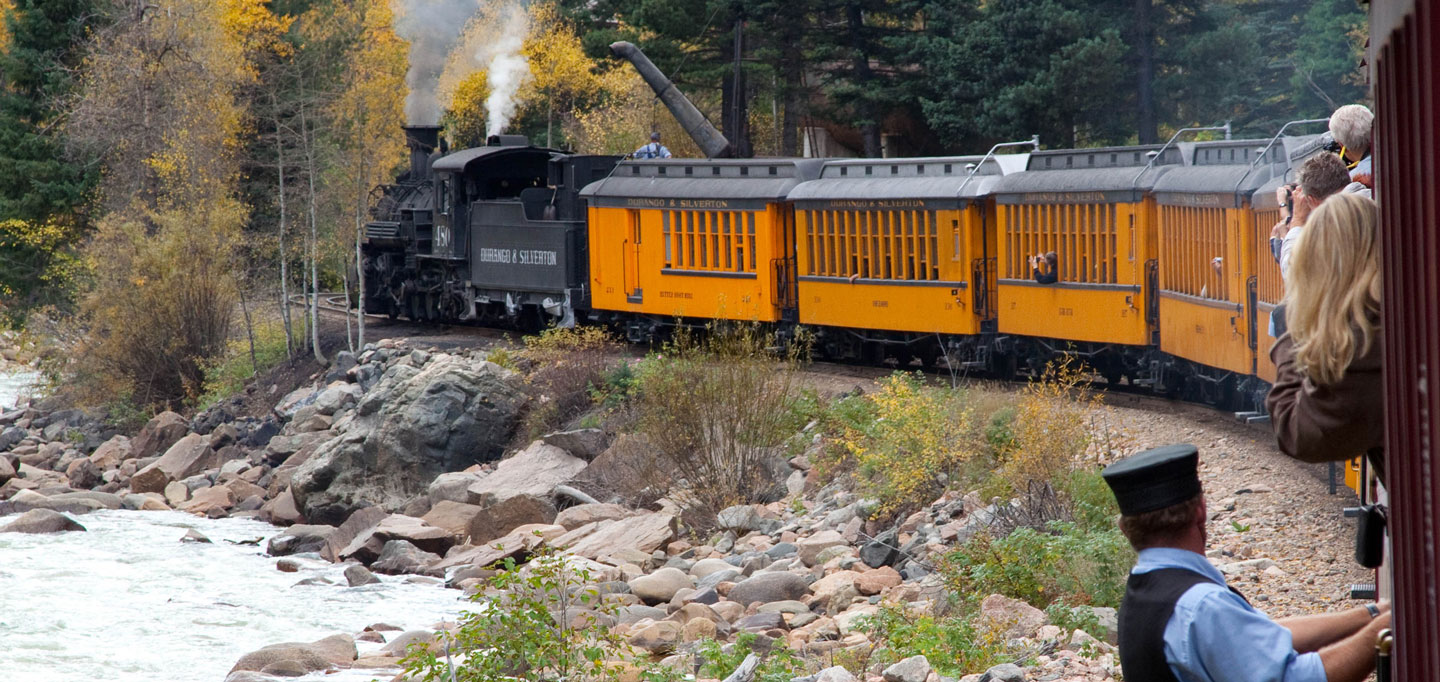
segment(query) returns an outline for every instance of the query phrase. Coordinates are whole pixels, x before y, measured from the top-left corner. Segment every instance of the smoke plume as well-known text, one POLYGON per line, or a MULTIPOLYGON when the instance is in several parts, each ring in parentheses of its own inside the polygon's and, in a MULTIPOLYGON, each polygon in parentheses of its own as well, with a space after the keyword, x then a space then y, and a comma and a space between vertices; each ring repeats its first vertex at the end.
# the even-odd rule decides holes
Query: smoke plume
POLYGON ((487 81, 490 91, 486 101, 487 123, 487 135, 493 135, 503 133, 515 113, 518 103, 516 97, 519 90, 531 77, 529 65, 521 50, 529 29, 528 15, 518 3, 511 3, 505 12, 503 28, 498 39, 476 55, 477 61, 485 62, 488 57, 487 81))
POLYGON ((394 12, 396 33, 410 43, 409 68, 406 79, 409 90, 405 105, 407 121, 413 125, 438 125, 442 108, 436 92, 441 73, 466 24, 479 8, 481 0, 390 0, 394 12))

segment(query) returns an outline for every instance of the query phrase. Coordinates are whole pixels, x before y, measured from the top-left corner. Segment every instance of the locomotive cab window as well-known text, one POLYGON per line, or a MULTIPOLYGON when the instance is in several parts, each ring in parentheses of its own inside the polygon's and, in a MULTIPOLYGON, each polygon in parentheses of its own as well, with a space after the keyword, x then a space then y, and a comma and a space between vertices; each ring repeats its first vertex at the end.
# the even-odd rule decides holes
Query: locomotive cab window
POLYGON ((449 173, 441 176, 438 194, 438 202, 439 200, 438 212, 443 215, 450 215, 452 200, 451 202, 452 181, 449 173))

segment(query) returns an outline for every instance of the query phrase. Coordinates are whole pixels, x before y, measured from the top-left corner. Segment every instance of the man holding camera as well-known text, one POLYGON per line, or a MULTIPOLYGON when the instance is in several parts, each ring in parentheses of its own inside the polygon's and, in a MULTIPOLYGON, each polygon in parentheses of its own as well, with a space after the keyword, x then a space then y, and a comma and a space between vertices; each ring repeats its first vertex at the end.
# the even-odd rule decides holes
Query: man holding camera
POLYGON ((1344 189, 1350 182, 1350 175, 1344 163, 1338 155, 1323 153, 1311 157, 1302 164, 1297 173, 1297 183, 1284 185, 1277 190, 1277 198, 1280 204, 1282 220, 1272 228, 1271 237, 1272 254, 1281 266, 1282 278, 1288 279, 1290 255, 1302 233, 1304 223, 1310 212, 1328 197, 1344 189))

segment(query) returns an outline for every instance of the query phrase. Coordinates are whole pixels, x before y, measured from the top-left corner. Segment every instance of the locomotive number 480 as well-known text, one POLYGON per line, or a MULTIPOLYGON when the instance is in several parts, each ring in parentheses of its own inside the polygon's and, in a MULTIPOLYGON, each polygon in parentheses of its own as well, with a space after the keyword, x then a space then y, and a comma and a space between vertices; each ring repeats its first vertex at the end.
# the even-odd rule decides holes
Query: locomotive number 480
POLYGON ((1073 308, 1060 307, 1062 308, 1058 308, 1058 316, 1074 316, 1073 308))

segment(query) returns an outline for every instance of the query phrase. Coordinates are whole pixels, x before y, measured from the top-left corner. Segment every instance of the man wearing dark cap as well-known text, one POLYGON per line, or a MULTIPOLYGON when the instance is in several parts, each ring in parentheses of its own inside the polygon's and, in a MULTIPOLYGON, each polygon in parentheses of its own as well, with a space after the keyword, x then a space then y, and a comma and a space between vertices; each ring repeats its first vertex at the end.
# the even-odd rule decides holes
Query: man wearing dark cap
POLYGON ((1389 603, 1371 604, 1341 612, 1272 621, 1226 584, 1224 577, 1205 557, 1207 513, 1198 474, 1198 450, 1189 444, 1168 446, 1146 451, 1111 465, 1102 474, 1117 498, 1121 512, 1120 529, 1140 555, 1129 579, 1119 615, 1119 652, 1125 680, 1140 682, 1361 682, 1373 670, 1377 635, 1390 624, 1389 603))
POLYGON ((667 159, 672 157, 670 150, 661 144, 660 132, 652 132, 650 136, 651 142, 641 147, 634 152, 632 156, 637 159, 667 159))

